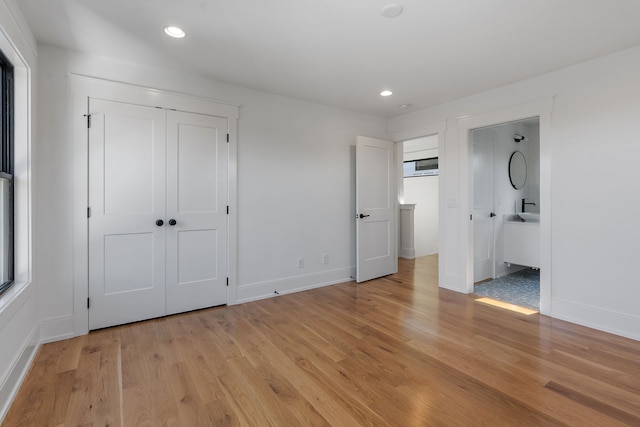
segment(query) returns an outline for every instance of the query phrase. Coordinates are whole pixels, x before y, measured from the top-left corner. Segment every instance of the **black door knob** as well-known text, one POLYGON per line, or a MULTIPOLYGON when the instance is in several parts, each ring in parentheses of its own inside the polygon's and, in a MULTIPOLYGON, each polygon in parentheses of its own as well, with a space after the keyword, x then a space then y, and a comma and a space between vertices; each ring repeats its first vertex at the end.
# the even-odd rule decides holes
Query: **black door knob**
POLYGON ((164 222, 162 219, 158 219, 156 222, 156 225, 159 226, 163 226, 164 222))
POLYGON ((177 224, 177 221, 174 219, 170 219, 168 223, 169 223, 170 226, 173 226, 177 224))
POLYGON ((371 216, 368 214, 359 214, 359 217, 360 219, 371 216))

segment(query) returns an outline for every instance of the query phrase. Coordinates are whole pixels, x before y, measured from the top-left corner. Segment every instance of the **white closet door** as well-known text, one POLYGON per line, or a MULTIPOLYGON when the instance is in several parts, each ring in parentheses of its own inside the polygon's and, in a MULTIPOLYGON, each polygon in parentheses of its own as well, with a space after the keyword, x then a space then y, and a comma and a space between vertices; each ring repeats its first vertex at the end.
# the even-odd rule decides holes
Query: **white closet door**
POLYGON ((227 234, 228 225, 227 206, 228 194, 227 169, 228 165, 227 120, 217 117, 168 110, 167 115, 167 237, 167 314, 175 313, 223 304, 227 303, 227 234))
POLYGON ((156 226, 156 220, 164 220, 165 204, 165 110, 94 99, 90 99, 91 125, 89 132, 89 202, 91 210, 89 221, 89 294, 91 305, 89 317, 89 328, 94 329, 165 315, 165 226, 156 226))

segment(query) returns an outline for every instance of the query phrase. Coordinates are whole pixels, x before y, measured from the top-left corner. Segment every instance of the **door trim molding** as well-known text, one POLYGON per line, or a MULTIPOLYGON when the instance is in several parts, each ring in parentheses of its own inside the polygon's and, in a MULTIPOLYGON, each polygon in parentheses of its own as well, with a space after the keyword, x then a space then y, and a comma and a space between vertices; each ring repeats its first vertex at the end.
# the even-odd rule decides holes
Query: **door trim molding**
POLYGON ((94 97, 113 101, 114 93, 117 93, 117 101, 146 106, 157 106, 168 109, 176 109, 182 111, 211 115, 233 119, 238 119, 239 113, 239 105, 176 92, 133 84, 121 81, 99 78, 76 73, 69 73, 72 88, 83 85, 96 93, 94 97))
POLYGON ((74 178, 73 201, 73 262, 73 331, 68 332, 74 336, 87 334, 89 330, 89 318, 87 306, 88 290, 88 228, 87 217, 88 195, 88 135, 85 115, 89 113, 89 98, 96 98, 139 105, 165 108, 226 118, 228 123, 229 143, 228 168, 228 204, 230 208, 228 219, 228 269, 229 281, 227 304, 235 304, 237 299, 237 258, 237 122, 239 115, 239 106, 188 95, 77 74, 69 74, 70 90, 69 108, 71 115, 69 124, 73 141, 73 174, 74 178))

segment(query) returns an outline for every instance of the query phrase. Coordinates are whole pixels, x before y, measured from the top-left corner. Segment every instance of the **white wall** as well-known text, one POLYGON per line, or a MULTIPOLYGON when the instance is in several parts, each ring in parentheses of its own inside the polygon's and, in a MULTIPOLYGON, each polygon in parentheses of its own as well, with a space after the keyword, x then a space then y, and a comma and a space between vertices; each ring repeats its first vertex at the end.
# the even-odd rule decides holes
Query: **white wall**
POLYGON ((438 228, 439 224, 438 220, 439 204, 439 177, 435 175, 433 176, 428 176, 404 178, 404 195, 405 203, 411 204, 415 204, 414 217, 414 240, 415 256, 419 257, 438 253, 438 228))
POLYGON ((259 92, 119 61, 91 56, 46 45, 39 45, 39 83, 41 88, 38 103, 40 137, 36 148, 40 154, 35 169, 38 179, 37 209, 48 214, 37 223, 42 237, 34 256, 38 270, 47 275, 47 285, 43 287, 39 308, 45 340, 72 335, 73 311, 73 202, 73 173, 74 151, 69 106, 69 73, 81 74, 189 94, 240 105, 240 118, 238 122, 238 206, 234 207, 238 215, 238 301, 244 301, 264 297, 293 290, 349 280, 355 266, 354 143, 357 134, 386 138, 385 120, 302 101, 259 92), (297 257, 305 257, 304 269, 297 269, 297 257), (329 265, 321 264, 323 253, 329 254, 329 265))
POLYGON ((553 98, 552 118, 549 133, 540 135, 541 144, 546 137, 549 149, 541 154, 541 164, 550 165, 547 173, 541 168, 541 180, 548 179, 550 184, 548 214, 542 218, 550 228, 549 248, 542 248, 550 258, 550 315, 640 340, 640 317, 637 307, 640 296, 635 265, 640 256, 640 227, 636 226, 640 213, 640 199, 634 196, 640 192, 640 171, 637 167, 637 160, 640 156, 637 127, 640 110, 640 46, 490 91, 389 120, 389 132, 408 134, 412 128, 419 132, 426 124, 447 121, 444 147, 446 155, 444 197, 448 202, 441 223, 446 235, 446 252, 439 255, 446 259, 441 273, 441 286, 466 291, 467 251, 468 208, 460 197, 469 193, 466 165, 459 156, 466 148, 459 145, 458 118, 477 115, 519 106, 538 100, 553 98))
POLYGON ((0 0, 0 48, 14 66, 14 127, 14 213, 15 245, 14 249, 15 263, 15 284, 0 297, 0 424, 23 377, 26 373, 37 348, 39 339, 37 317, 38 286, 32 272, 31 254, 33 241, 39 237, 31 227, 32 200, 31 161, 32 109, 35 88, 31 83, 31 76, 36 70, 35 42, 31 34, 13 0, 0 0))

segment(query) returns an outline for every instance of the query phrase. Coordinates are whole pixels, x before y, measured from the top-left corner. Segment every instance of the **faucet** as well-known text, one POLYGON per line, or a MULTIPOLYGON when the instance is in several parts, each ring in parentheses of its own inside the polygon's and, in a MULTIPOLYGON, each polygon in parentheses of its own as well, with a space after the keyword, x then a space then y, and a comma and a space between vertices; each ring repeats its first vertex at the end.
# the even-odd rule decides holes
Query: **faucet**
POLYGON ((526 202, 526 200, 524 197, 522 200, 522 207, 521 212, 525 212, 525 206, 527 205, 531 205, 535 206, 536 204, 533 202, 526 202))

